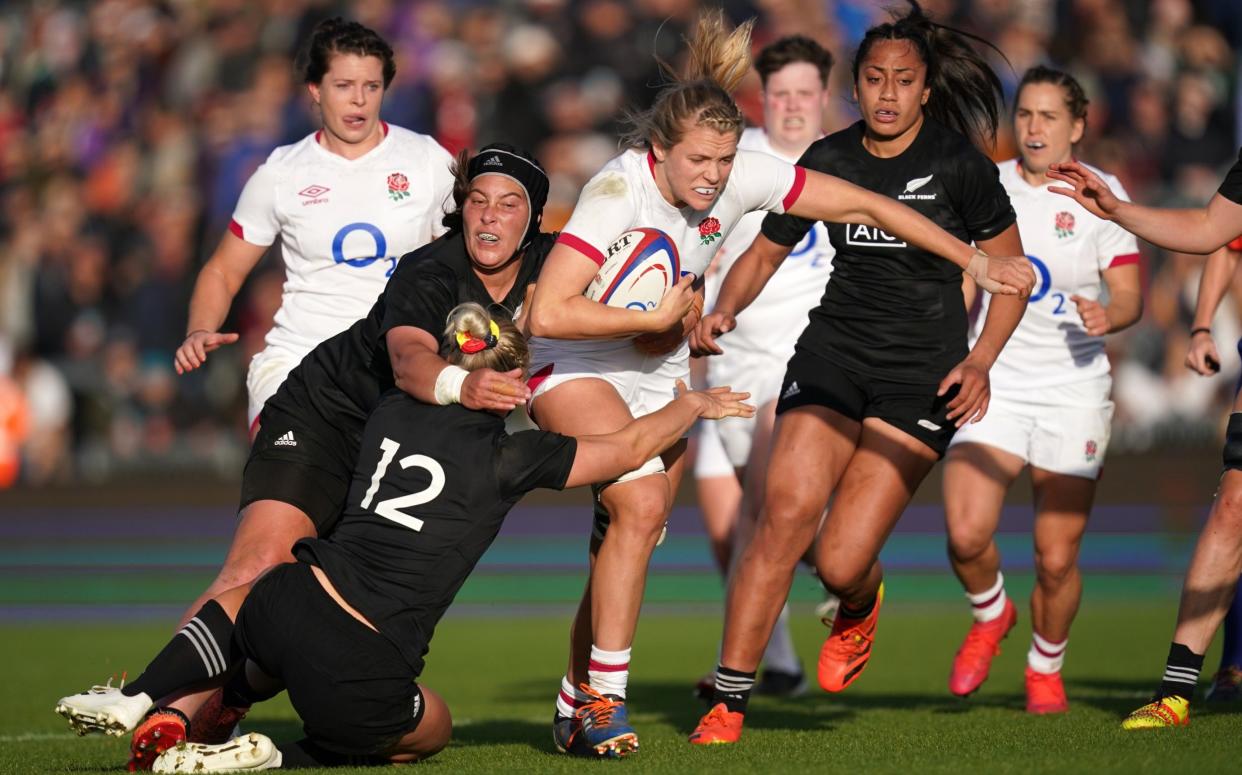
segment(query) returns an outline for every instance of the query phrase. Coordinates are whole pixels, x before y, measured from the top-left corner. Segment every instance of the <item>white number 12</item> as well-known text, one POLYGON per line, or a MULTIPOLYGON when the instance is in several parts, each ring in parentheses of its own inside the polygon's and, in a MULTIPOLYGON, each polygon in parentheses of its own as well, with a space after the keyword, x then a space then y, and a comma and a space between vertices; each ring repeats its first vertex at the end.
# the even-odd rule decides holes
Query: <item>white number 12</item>
MULTIPOLYGON (((416 506, 432 501, 442 492, 445 482, 445 473, 441 465, 432 458, 417 453, 403 458, 398 462, 402 469, 413 467, 422 468, 430 474, 432 480, 424 490, 402 496, 381 501, 375 505, 374 511, 377 515, 419 532, 425 522, 400 510, 416 506)), ((399 443, 385 437, 380 443, 382 454, 372 478, 370 486, 360 504, 361 508, 368 509, 379 487, 380 482, 400 447, 399 443)))

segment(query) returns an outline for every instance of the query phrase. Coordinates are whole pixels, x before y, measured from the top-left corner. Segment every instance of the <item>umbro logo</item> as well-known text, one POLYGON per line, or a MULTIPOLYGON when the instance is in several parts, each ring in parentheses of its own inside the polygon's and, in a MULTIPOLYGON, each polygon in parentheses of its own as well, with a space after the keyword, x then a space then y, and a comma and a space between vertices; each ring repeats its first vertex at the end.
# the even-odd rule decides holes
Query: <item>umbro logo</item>
POLYGON ((274 445, 279 446, 297 446, 297 443, 292 432, 293 431, 288 431, 274 442, 274 445))
POLYGON ((301 204, 308 205, 321 203, 329 201, 322 196, 330 191, 328 187, 316 184, 312 184, 297 193, 306 199, 301 204))
POLYGON ((800 390, 796 381, 792 381, 781 396, 781 400, 786 400, 800 394, 800 390))
POLYGON ((907 182, 904 192, 896 198, 900 200, 908 200, 912 199, 923 200, 932 200, 936 199, 936 193, 926 194, 916 194, 915 192, 927 185, 934 178, 934 174, 927 176, 913 179, 907 182))
POLYGON ((489 159, 485 160, 482 164, 482 166, 491 166, 498 167, 503 166, 503 163, 497 155, 492 155, 489 159))

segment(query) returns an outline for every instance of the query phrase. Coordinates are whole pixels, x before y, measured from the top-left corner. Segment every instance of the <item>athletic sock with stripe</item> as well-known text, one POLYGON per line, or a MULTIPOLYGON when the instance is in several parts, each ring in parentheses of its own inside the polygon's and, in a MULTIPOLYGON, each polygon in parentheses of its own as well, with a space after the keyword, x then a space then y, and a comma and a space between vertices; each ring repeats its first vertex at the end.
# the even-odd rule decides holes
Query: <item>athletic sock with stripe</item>
POLYGON ((176 634, 136 680, 126 685, 122 690, 123 695, 132 696, 143 693, 157 700, 191 684, 219 676, 234 666, 241 656, 233 653, 232 638, 234 623, 216 600, 209 600, 176 634))
POLYGON ((740 671, 729 668, 719 663, 716 670, 712 706, 723 703, 729 712, 745 713, 755 681, 756 673, 740 671))
POLYGON ((1171 644, 1164 674, 1159 691, 1160 697, 1179 696, 1187 700, 1191 700, 1203 664, 1204 656, 1193 653, 1187 646, 1175 642, 1171 644))

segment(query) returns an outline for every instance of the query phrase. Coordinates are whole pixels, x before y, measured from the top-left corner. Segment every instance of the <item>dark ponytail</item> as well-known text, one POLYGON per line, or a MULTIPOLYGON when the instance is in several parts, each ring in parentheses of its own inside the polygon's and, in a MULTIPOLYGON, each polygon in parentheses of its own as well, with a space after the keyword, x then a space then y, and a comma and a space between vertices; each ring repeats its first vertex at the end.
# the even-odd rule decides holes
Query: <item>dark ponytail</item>
POLYGON ((994 45, 977 36, 935 23, 925 13, 916 0, 907 0, 910 7, 904 16, 893 13, 893 21, 868 29, 854 58, 852 72, 857 84, 861 64, 875 43, 885 40, 908 40, 927 67, 926 85, 931 91, 923 110, 935 120, 963 134, 983 150, 993 145, 1000 120, 1003 91, 1000 79, 969 41, 983 44, 1005 57, 994 45))
POLYGON ((332 17, 317 24, 301 57, 304 83, 320 83, 328 70, 333 56, 339 54, 352 54, 363 57, 374 56, 383 62, 383 77, 385 89, 390 85, 395 75, 396 69, 393 51, 387 42, 374 31, 357 22, 344 20, 340 17, 332 17))

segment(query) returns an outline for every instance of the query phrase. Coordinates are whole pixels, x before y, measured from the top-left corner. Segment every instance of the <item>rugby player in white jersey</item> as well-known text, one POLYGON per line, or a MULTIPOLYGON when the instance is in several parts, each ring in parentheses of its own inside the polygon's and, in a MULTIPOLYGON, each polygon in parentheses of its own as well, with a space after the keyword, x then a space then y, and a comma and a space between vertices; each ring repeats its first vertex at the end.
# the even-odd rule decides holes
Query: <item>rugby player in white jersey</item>
MULTIPOLYGON (((695 473, 700 504, 722 573, 726 573, 730 555, 746 541, 761 504, 781 378, 798 336, 807 324, 808 311, 818 303, 830 273, 834 251, 823 223, 818 221, 785 260, 733 330, 724 339, 725 353, 707 360, 707 385, 744 384, 758 410, 754 421, 700 424, 695 473), (726 471, 711 470, 723 459, 726 471)), ((764 127, 744 129, 737 149, 768 153, 793 164, 822 133, 822 124, 829 97, 828 80, 833 63, 832 54, 810 38, 789 35, 768 45, 756 57, 755 68, 761 78, 764 127)), ((791 638, 786 608, 779 619, 763 656, 764 670, 755 687, 756 694, 791 695, 805 690, 805 677, 791 638)), ((765 213, 757 212, 743 216, 718 253, 705 284, 706 309, 711 312, 719 287, 730 266, 758 235, 765 213)), ((711 680, 699 685, 699 696, 710 695, 711 680)))
MULTIPOLYGON (((1136 238, 1116 224, 1096 217, 1077 203, 1049 194, 1048 166, 1070 160, 1085 130, 1088 100, 1077 80, 1065 73, 1040 66, 1026 72, 1019 87, 1013 121, 1021 157, 1000 163, 1000 178, 1015 209, 1024 246, 1039 275, 1026 312, 991 370, 992 398, 987 416, 960 429, 951 441, 944 472, 944 491, 950 560, 972 606, 974 622, 954 659, 948 685, 953 694, 965 697, 980 688, 1003 639, 1017 620, 1016 606, 1006 595, 995 536, 1006 492, 1024 469, 1029 469, 1035 504, 1034 540, 1036 583, 1031 599, 1032 637, 1025 676, 1028 713, 1064 713, 1069 707, 1060 673, 1083 586, 1076 560, 1108 446, 1113 410, 1110 369, 1103 337, 1135 324, 1143 310, 1136 238)), ((1124 192, 1116 178, 1097 171, 1123 197, 1124 192)), ((979 334, 982 312, 971 333, 972 344, 979 334)))
MULTIPOLYGON (((530 307, 532 416, 543 429, 563 433, 607 433, 662 406, 672 399, 675 380, 687 378, 689 351, 685 337, 698 321, 702 301, 692 286, 743 214, 758 210, 799 215, 816 220, 863 222, 966 267, 993 289, 1025 294, 1035 275, 1024 257, 988 258, 898 202, 827 175, 811 172, 769 155, 736 149, 744 120, 729 94, 749 68, 749 22, 730 34, 719 10, 702 15, 690 44, 690 77, 663 89, 650 110, 630 117, 633 127, 624 140, 629 149, 607 164, 585 187, 568 225, 549 255, 530 307), (661 229, 677 244, 684 276, 652 312, 611 308, 582 296, 615 236, 634 226, 661 229)), ((662 531, 681 472, 684 441, 609 486, 600 486, 598 498, 610 521, 597 520, 590 547, 591 573, 571 636, 571 661, 558 695, 553 735, 562 749, 579 728, 595 751, 603 745, 620 756, 637 748, 637 736, 627 718, 625 699, 630 652, 651 553, 662 531)))
POLYGON ((323 128, 294 144, 276 148, 248 180, 221 244, 199 272, 190 305, 186 339, 174 355, 178 374, 199 368, 213 349, 238 341, 238 334, 220 332, 237 291, 271 245, 279 238, 286 277, 281 301, 263 351, 253 357, 247 375, 248 421, 252 435, 261 409, 287 375, 316 344, 344 330, 366 315, 401 257, 446 231, 441 223, 452 188, 451 157, 434 139, 381 121, 381 102, 396 72, 392 49, 379 35, 360 24, 335 18, 319 23, 309 41, 303 75, 310 95, 322 114, 323 128))

